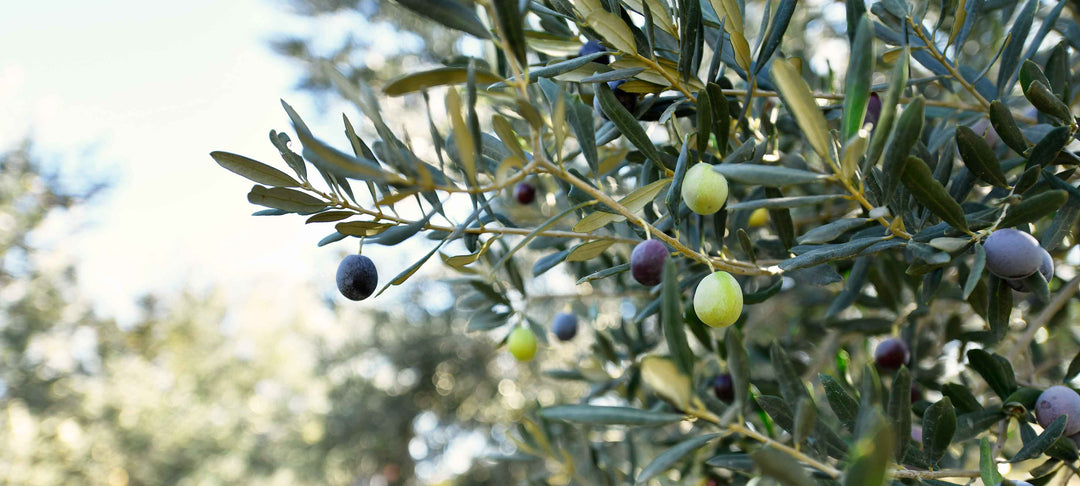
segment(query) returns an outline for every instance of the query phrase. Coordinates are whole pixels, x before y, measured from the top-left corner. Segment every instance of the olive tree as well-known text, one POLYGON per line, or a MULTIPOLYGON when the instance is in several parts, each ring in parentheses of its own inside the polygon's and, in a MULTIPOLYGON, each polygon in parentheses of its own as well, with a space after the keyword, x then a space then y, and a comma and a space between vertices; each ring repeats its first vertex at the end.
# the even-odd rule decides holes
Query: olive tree
POLYGON ((269 133, 290 173, 229 151, 210 154, 218 164, 257 183, 247 195, 263 215, 304 214, 307 223, 333 226, 319 245, 428 245, 426 253, 370 263, 393 276, 374 285, 375 271, 348 285, 373 285, 375 299, 428 265, 444 265, 470 287, 457 304, 473 313, 461 330, 504 338, 511 354, 523 362, 585 339, 573 367, 542 359, 548 379, 584 382, 589 390, 573 403, 534 403, 514 426, 515 460, 533 461, 532 481, 554 484, 686 483, 743 484, 763 475, 782 484, 946 484, 1003 482, 1000 471, 1037 485, 1076 474, 1076 391, 1059 386, 1080 372, 1070 320, 1079 278, 1066 256, 1075 245, 1080 192, 1071 182, 1080 159, 1069 147, 1077 133, 1073 69, 1080 29, 1066 2, 946 1, 846 1, 843 19, 829 23, 824 6, 785 0, 758 2, 727 0, 396 0, 413 15, 484 43, 483 56, 457 56, 374 87, 358 81, 341 59, 307 61, 357 111, 344 116, 344 139, 314 133, 295 109, 282 102, 292 130, 269 133), (429 133, 405 133, 380 108, 380 100, 402 96, 423 99, 429 133), (813 61, 820 49, 847 45, 846 67, 813 61))

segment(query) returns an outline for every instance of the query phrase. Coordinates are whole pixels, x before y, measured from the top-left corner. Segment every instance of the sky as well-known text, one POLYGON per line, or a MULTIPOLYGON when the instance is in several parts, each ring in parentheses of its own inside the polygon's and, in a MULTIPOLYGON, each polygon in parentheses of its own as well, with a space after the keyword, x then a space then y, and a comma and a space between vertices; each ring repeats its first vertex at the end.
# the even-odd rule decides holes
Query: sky
POLYGON ((270 128, 292 132, 278 99, 287 99, 313 127, 332 117, 315 109, 308 95, 291 89, 301 71, 269 49, 268 42, 282 32, 301 33, 315 24, 294 16, 282 0, 192 0, 168 5, 130 0, 95 2, 66 0, 51 2, 17 2, 5 7, 0 45, 9 46, 0 57, 0 147, 9 147, 29 136, 43 159, 59 168, 70 182, 107 179, 112 187, 100 198, 73 217, 55 219, 42 233, 42 242, 56 259, 75 263, 86 296, 102 314, 130 322, 136 315, 135 299, 148 292, 166 294, 185 288, 204 288, 213 285, 239 296, 254 283, 279 280, 284 286, 307 286, 319 292, 333 292, 333 273, 346 248, 317 248, 315 243, 331 229, 305 226, 299 217, 250 217, 257 208, 245 200, 252 183, 217 166, 208 154, 216 149, 238 153, 285 168, 267 136, 270 128), (74 220, 81 223, 78 228, 67 227, 74 220))

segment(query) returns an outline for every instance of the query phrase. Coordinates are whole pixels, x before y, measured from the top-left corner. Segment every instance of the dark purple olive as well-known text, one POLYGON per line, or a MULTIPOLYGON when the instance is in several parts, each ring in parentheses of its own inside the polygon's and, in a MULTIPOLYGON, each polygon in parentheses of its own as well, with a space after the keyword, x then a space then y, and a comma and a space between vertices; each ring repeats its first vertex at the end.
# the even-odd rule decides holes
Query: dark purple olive
POLYGON ((719 375, 714 378, 712 385, 714 393, 719 400, 726 402, 730 402, 734 400, 734 385, 732 375, 724 373, 719 375))
POLYGON ((1080 433, 1080 394, 1068 387, 1059 385, 1046 389, 1039 397, 1035 406, 1035 415, 1038 422, 1044 428, 1048 426, 1061 415, 1068 415, 1067 421, 1063 435, 1069 436, 1080 433))
MULTIPOLYGON (((1043 258, 1039 268, 1039 272, 1048 283, 1051 280, 1054 274, 1054 263, 1052 258, 1046 250, 1040 248, 1043 254, 1043 258)), ((1022 292, 1031 292, 1025 277, 1021 279, 1007 279, 1005 280, 1008 285, 1015 290, 1022 292)))
POLYGON ((514 196, 515 198, 520 204, 525 205, 531 204, 535 198, 535 187, 528 183, 522 182, 515 185, 514 196))
POLYGON ((922 394, 920 389, 917 384, 912 383, 910 390, 910 399, 911 403, 915 403, 922 399, 922 394))
POLYGON ((910 355, 907 345, 901 340, 897 338, 890 338, 880 343, 877 347, 875 353, 875 362, 878 367, 890 371, 895 371, 908 362, 910 355))
POLYGON ((668 249, 663 243, 655 239, 650 239, 636 245, 631 254, 630 261, 630 268, 633 278, 642 285, 653 286, 661 283, 665 261, 668 256, 668 249))
MULTIPOLYGON (((579 51, 578 56, 585 56, 587 55, 606 51, 598 41, 594 40, 589 40, 583 45, 579 51)), ((599 57, 592 62, 608 65, 611 61, 610 56, 606 55, 599 57)))
POLYGON ((1004 279, 1021 279, 1029 276, 1040 268, 1045 251, 1040 247, 1038 241, 1031 235, 1025 232, 1014 229, 1001 229, 992 233, 983 243, 986 255, 986 267, 993 274, 1004 279))
POLYGON ((882 109, 882 102, 877 93, 871 93, 869 99, 865 116, 864 123, 869 123, 875 127, 879 119, 882 109))
POLYGON ((345 257, 339 265, 336 276, 337 286, 342 295, 351 300, 360 301, 370 296, 374 291, 378 282, 377 270, 371 259, 365 256, 356 254, 345 257))
POLYGON ((572 339, 576 336, 578 328, 577 317, 571 313, 559 313, 554 317, 552 329, 555 335, 562 341, 568 341, 572 339))

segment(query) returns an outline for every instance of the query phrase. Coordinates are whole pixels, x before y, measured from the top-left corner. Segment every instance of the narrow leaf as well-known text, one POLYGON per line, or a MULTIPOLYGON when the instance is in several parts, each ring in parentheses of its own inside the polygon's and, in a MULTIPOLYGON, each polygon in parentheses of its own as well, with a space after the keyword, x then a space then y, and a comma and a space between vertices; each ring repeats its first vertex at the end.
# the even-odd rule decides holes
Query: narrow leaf
POLYGON ((211 157, 222 167, 257 183, 277 187, 299 187, 300 183, 284 172, 273 167, 240 155, 220 151, 210 152, 211 157))
POLYGON ((984 485, 992 485, 1000 483, 1002 478, 998 471, 993 456, 993 451, 988 437, 983 437, 980 442, 980 476, 984 485))
POLYGON ((678 271, 673 259, 667 258, 665 262, 661 287, 661 321, 666 341, 673 360, 680 370, 687 376, 693 376, 694 363, 695 357, 688 344, 682 310, 682 301, 679 289, 678 271))
POLYGON ((901 176, 904 186, 908 189, 918 202, 950 225, 965 232, 969 232, 962 208, 934 178, 925 162, 916 157, 908 157, 904 163, 901 176))
MULTIPOLYGON (((387 96, 398 96, 440 86, 465 83, 467 78, 467 69, 463 67, 444 67, 427 71, 410 73, 392 80, 382 89, 387 96)), ((487 71, 477 69, 476 74, 477 83, 488 85, 502 81, 502 78, 495 74, 487 71)))
POLYGON ((736 182, 774 187, 779 187, 802 184, 819 181, 827 178, 827 175, 803 170, 784 167, 746 163, 744 164, 718 164, 714 166, 713 170, 736 182))
POLYGON ((1026 198, 1018 204, 1009 208, 1005 216, 998 225, 999 228, 1007 228, 1039 220, 1057 210, 1068 201, 1068 193, 1064 190, 1048 190, 1034 196, 1026 198))
POLYGON ((886 148, 882 168, 885 173, 885 200, 891 199, 895 189, 903 177, 900 172, 906 172, 907 161, 915 144, 920 138, 925 119, 924 109, 925 101, 920 95, 910 103, 901 114, 897 122, 895 134, 886 148))
POLYGON ((600 83, 596 93, 599 98, 599 102, 604 113, 615 125, 626 138, 648 158, 655 164, 662 169, 664 168, 661 155, 633 115, 620 103, 606 83, 600 83))
POLYGON ((893 382, 888 401, 888 412, 889 418, 892 423, 896 441, 894 447, 895 459, 898 463, 902 462, 907 450, 907 444, 911 436, 911 376, 906 366, 901 366, 893 382))
POLYGON ((965 165, 976 177, 997 187, 1008 188, 1008 184, 1000 164, 990 145, 980 136, 966 126, 957 126, 955 137, 958 151, 965 165))
POLYGON ((943 457, 956 432, 957 422, 956 414, 949 397, 945 397, 930 406, 923 414, 923 448, 930 461, 935 463, 943 457))
POLYGON ((846 140, 850 139, 856 135, 863 125, 868 104, 874 65, 874 55, 872 31, 872 23, 866 16, 862 16, 859 20, 855 37, 851 44, 851 52, 845 82, 845 93, 842 122, 841 139, 846 140))
POLYGON ((639 484, 647 481, 658 474, 663 472, 669 469, 683 458, 704 446, 709 442, 721 435, 713 432, 712 434, 705 434, 687 439, 664 451, 643 468, 636 481, 639 484))
POLYGON ((776 59, 773 63, 772 72, 773 78, 788 107, 816 153, 824 160, 829 160, 831 139, 828 132, 828 125, 822 112, 816 103, 809 88, 791 61, 784 59, 776 59))
POLYGON ((1039 434, 1036 438, 1025 443, 1023 447, 1015 454, 1009 462, 1019 462, 1037 457, 1047 450, 1056 441, 1061 437, 1065 429, 1068 418, 1068 415, 1062 415, 1056 419, 1039 434))
POLYGON ((615 425, 648 426, 662 425, 679 421, 683 419, 684 415, 647 411, 628 407, 612 406, 570 405, 560 405, 541 409, 536 413, 544 419, 595 425, 615 425))
POLYGON ((827 399, 831 408, 843 426, 851 432, 854 432, 859 408, 859 404, 836 379, 829 375, 823 374, 819 374, 819 378, 826 394, 827 399))
POLYGON ((1018 126, 1011 112, 1007 106, 999 100, 995 100, 990 104, 989 117, 992 125, 1001 140, 1018 154, 1023 154, 1027 149, 1028 143, 1018 126))
POLYGON ((280 187, 268 188, 256 185, 252 188, 247 197, 250 203, 282 210, 293 213, 308 214, 319 212, 327 207, 327 202, 302 192, 291 189, 280 187))
POLYGON ((448 27, 465 32, 482 39, 490 39, 490 34, 472 8, 456 0, 396 0, 399 4, 419 15, 428 18, 448 27))

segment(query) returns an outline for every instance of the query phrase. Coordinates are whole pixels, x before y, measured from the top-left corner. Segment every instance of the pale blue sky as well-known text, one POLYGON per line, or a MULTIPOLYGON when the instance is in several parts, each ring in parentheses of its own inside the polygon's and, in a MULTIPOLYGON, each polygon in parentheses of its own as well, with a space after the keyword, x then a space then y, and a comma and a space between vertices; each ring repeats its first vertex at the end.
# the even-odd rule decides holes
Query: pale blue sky
POLYGON ((278 98, 287 99, 317 127, 320 116, 304 94, 290 90, 300 71, 268 49, 267 41, 283 31, 301 32, 314 26, 292 16, 283 2, 264 0, 195 0, 168 4, 127 0, 94 2, 70 1, 16 2, 6 6, 0 26, 0 45, 6 46, 0 57, 0 147, 8 147, 28 134, 48 161, 60 162, 69 177, 78 178, 80 173, 109 177, 114 184, 107 196, 75 218, 90 224, 74 233, 64 227, 71 219, 57 218, 43 235, 54 259, 76 261, 86 294, 102 312, 127 320, 133 317, 135 297, 149 291, 168 293, 186 285, 198 288, 217 283, 239 294, 253 282, 275 279, 291 286, 315 281, 316 291, 332 290, 332 276, 343 249, 316 248, 315 243, 330 230, 306 226, 296 217, 256 218, 248 216, 256 209, 244 198, 251 184, 215 165, 207 153, 226 149, 282 166, 266 135, 270 129, 289 130, 278 98))

